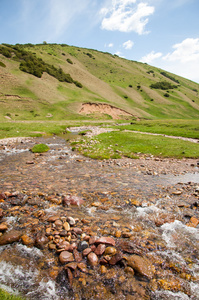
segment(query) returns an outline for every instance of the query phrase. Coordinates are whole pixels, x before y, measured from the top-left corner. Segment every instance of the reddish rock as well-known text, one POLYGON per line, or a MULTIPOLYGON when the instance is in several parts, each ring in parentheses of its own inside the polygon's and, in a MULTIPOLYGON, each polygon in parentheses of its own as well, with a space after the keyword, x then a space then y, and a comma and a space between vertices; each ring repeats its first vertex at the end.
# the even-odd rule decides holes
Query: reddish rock
POLYGON ((95 243, 99 238, 96 236, 91 236, 89 240, 89 244, 91 245, 95 243))
POLYGON ((106 248, 106 245, 104 244, 99 244, 95 250, 94 253, 99 256, 103 254, 106 248))
POLYGON ((9 231, 11 232, 5 233, 0 237, 0 245, 2 245, 11 244, 11 243, 19 241, 20 238, 22 234, 22 232, 14 230, 9 231))
POLYGON ((116 255, 112 256, 110 260, 109 259, 109 264, 112 265, 116 265, 118 262, 122 260, 123 256, 124 255, 120 252, 119 251, 116 255))
POLYGON ((137 271, 140 275, 145 276, 150 279, 153 278, 155 272, 155 268, 150 261, 146 257, 142 257, 137 255, 133 255, 127 258, 126 258, 128 266, 132 267, 135 271, 137 271))
POLYGON ((98 265, 98 258, 96 254, 92 252, 90 253, 89 253, 87 257, 88 261, 91 266, 95 266, 98 265))
POLYGON ((66 268, 66 271, 68 279, 70 286, 72 286, 73 280, 73 275, 70 269, 71 268, 66 268))
POLYGON ((82 254, 77 251, 77 249, 74 249, 73 252, 74 257, 76 262, 81 262, 82 260, 82 254))
POLYGON ((86 273, 88 271, 87 268, 86 264, 82 262, 80 262, 79 264, 78 262, 78 267, 82 272, 86 273))
POLYGON ((81 198, 77 196, 67 195, 68 196, 63 196, 62 201, 63 206, 73 205, 77 205, 78 206, 84 203, 84 200, 81 198))
POLYGON ((68 263, 64 268, 66 267, 67 268, 71 268, 69 269, 75 270, 76 269, 78 264, 76 263, 78 262, 72 262, 68 263))
POLYGON ((45 245, 47 244, 49 240, 48 239, 45 235, 39 234, 38 234, 35 240, 35 246, 39 248, 40 249, 44 249, 45 245))
POLYGON ((95 243, 98 244, 103 243, 101 244, 106 244, 110 245, 115 246, 115 240, 113 238, 109 237, 103 237, 99 238, 95 243))
POLYGON ((60 253, 59 257, 59 261, 63 264, 74 261, 74 258, 72 253, 67 251, 64 251, 60 253))
POLYGON ((6 196, 4 192, 0 192, 0 200, 5 200, 6 198, 6 196))
POLYGON ((3 209, 0 208, 0 218, 4 217, 3 216, 3 209))
POLYGON ((82 256, 87 256, 91 251, 92 253, 92 249, 91 248, 88 248, 84 249, 82 253, 84 255, 82 256))
POLYGON ((76 233, 77 234, 82 234, 82 229, 78 227, 74 227, 73 229, 72 227, 72 232, 76 233))

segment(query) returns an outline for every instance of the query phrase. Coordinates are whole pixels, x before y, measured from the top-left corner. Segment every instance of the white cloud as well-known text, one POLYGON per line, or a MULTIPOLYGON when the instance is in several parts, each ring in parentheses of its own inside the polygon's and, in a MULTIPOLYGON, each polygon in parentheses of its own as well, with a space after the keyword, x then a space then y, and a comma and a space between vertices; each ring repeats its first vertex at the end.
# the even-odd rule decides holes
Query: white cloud
POLYGON ((115 45, 113 43, 109 43, 107 46, 107 47, 111 48, 115 45))
POLYGON ((190 62, 198 62, 199 64, 199 38, 194 39, 192 38, 188 38, 179 43, 174 45, 173 47, 174 51, 172 53, 168 53, 167 55, 163 57, 164 60, 173 61, 179 61, 183 63, 190 62))
POLYGON ((155 60, 161 57, 162 55, 162 53, 160 52, 156 52, 156 53, 153 51, 149 53, 143 57, 142 57, 140 61, 144 63, 146 63, 150 64, 155 60))
POLYGON ((173 45, 173 51, 163 56, 162 52, 155 52, 153 51, 147 54, 146 56, 142 57, 140 61, 146 63, 151 64, 158 67, 175 74, 189 79, 199 83, 199 71, 198 73, 199 67, 199 38, 188 38, 179 43, 173 45))
POLYGON ((145 33, 145 27, 148 22, 148 18, 147 17, 154 13, 155 8, 152 6, 150 6, 146 3, 141 2, 136 5, 137 0, 112 0, 112 7, 105 7, 101 9, 101 13, 103 16, 102 24, 101 25, 102 29, 113 31, 129 32, 134 31, 140 35, 145 33))
POLYGON ((127 50, 133 49, 132 48, 134 44, 133 41, 129 40, 123 43, 123 47, 127 50))

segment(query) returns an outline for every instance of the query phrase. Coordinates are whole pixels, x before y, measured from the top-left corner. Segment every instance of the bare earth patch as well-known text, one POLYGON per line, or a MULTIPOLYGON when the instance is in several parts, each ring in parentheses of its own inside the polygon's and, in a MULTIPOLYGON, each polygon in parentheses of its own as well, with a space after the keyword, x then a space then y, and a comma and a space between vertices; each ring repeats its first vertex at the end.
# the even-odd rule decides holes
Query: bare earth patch
POLYGON ((106 114, 110 115, 113 119, 119 119, 122 117, 120 116, 125 116, 132 117, 133 115, 129 113, 124 110, 114 107, 114 106, 102 103, 83 103, 79 111, 80 114, 91 114, 95 113, 106 114))

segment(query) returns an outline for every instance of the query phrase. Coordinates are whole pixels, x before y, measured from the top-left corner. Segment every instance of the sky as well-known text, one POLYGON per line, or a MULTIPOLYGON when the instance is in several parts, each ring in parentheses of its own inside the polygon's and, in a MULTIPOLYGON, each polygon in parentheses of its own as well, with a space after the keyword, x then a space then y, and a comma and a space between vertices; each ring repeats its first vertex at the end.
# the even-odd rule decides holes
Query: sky
POLYGON ((31 43, 34 44, 46 42, 59 44, 62 43, 79 47, 89 48, 118 55, 127 59, 147 63, 199 83, 199 0, 0 0, 0 43, 17 44, 31 43))

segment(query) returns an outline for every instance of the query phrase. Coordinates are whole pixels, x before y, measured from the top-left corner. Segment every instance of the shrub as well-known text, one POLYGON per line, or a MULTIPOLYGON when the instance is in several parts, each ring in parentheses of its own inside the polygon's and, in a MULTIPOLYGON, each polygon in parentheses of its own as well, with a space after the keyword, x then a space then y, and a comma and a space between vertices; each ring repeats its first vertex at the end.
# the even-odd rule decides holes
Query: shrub
POLYGON ((0 60, 0 66, 5 68, 7 66, 2 62, 0 60))
POLYGON ((83 86, 80 82, 76 81, 74 81, 74 83, 78 88, 82 88, 83 86))
POLYGON ((72 60, 68 58, 66 61, 70 64, 73 64, 72 60))
POLYGON ((179 80, 175 79, 176 78, 172 76, 165 72, 160 72, 160 74, 164 76, 177 83, 179 83, 179 80))
POLYGON ((177 88, 177 87, 176 85, 172 85, 172 84, 166 81, 161 81, 163 82, 158 82, 150 85, 151 88, 158 89, 166 90, 169 89, 177 88))

